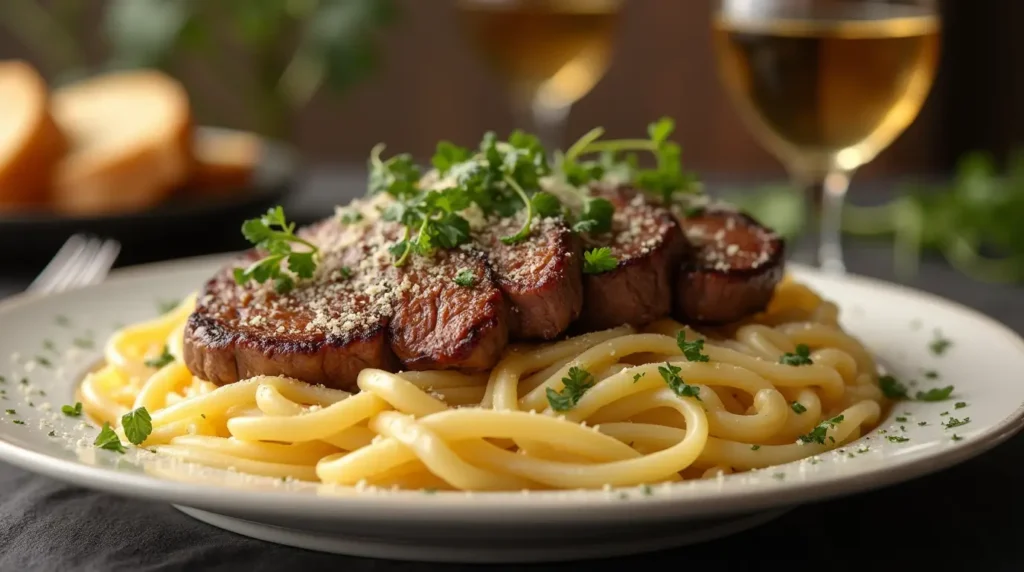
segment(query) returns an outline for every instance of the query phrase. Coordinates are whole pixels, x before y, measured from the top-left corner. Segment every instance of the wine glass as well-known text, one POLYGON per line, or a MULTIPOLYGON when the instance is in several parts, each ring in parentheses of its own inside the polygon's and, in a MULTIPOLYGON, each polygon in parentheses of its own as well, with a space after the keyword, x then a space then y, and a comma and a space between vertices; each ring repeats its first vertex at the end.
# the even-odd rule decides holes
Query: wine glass
POLYGON ((763 145, 781 160, 794 182, 806 191, 812 220, 817 220, 817 261, 823 272, 845 273, 841 247, 841 218, 843 202, 853 173, 883 150, 914 121, 931 88, 939 55, 940 19, 935 0, 718 0, 713 16, 713 36, 719 71, 726 89, 743 119, 763 145))
POLYGON ((608 67, 622 0, 457 0, 456 6, 462 26, 476 48, 508 84, 518 123, 536 134, 547 149, 555 149, 561 146, 570 107, 589 92, 604 75, 608 67))

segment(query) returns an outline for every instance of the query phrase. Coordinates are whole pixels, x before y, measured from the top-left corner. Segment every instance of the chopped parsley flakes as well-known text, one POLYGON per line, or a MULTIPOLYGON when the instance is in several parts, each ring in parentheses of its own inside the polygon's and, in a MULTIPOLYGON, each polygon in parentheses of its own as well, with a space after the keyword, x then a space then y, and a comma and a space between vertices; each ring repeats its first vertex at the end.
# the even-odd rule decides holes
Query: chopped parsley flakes
POLYGON ((919 391, 916 394, 916 399, 920 401, 942 401, 948 399, 954 390, 954 386, 950 385, 942 388, 934 388, 925 392, 919 391))
MULTIPOLYGON (((844 420, 844 415, 839 415, 833 418, 825 420, 820 423, 808 434, 799 436, 799 441, 803 443, 812 443, 825 444, 828 429, 833 428, 844 420)), ((836 442, 834 438, 830 436, 828 438, 832 443, 836 442)))
POLYGON ((955 403, 954 407, 955 409, 959 409, 963 408, 967 406, 967 403, 962 401, 960 402, 955 403))
POLYGON ((618 261, 609 247, 600 247, 589 250, 584 253, 584 263, 583 272, 586 274, 598 274, 614 270, 618 265, 618 261))
POLYGON ((567 377, 561 378, 564 386, 560 392, 550 388, 546 389, 547 400, 553 410, 561 412, 572 410, 586 391, 595 385, 593 377, 587 370, 574 366, 569 369, 567 377))
POLYGON ((645 372, 640 372, 642 373, 638 373, 634 374, 633 379, 633 383, 635 383, 645 376, 645 372))
POLYGON ((797 401, 792 401, 791 406, 792 410, 797 414, 801 414, 807 411, 806 407, 797 401))
POLYGON ((154 358, 148 359, 144 362, 146 366, 157 369, 163 368, 164 366, 168 365, 174 361, 174 356, 170 354, 168 346, 166 344, 162 350, 161 354, 154 358))
POLYGON ((693 397, 701 401, 699 387, 693 385, 689 385, 678 375, 681 370, 679 366, 674 366, 666 361, 665 366, 659 366, 658 371, 665 382, 674 393, 680 397, 693 397))
POLYGON ((754 444, 756 445, 752 445, 750 449, 753 451, 756 451, 760 449, 761 447, 761 445, 754 444))
POLYGON ((958 419, 954 417, 950 417, 944 425, 944 427, 948 429, 965 425, 971 421, 970 417, 966 417, 962 420, 958 419))
POLYGON ((61 408, 62 413, 67 416, 72 417, 78 417, 81 415, 83 406, 81 402, 76 402, 75 405, 63 405, 61 408))
POLYGON ((788 352, 782 355, 778 363, 793 366, 811 365, 814 363, 810 358, 810 348, 805 344, 798 344, 795 349, 795 353, 788 352))
POLYGON ((705 340, 699 339, 690 342, 686 341, 686 334, 685 330, 680 330, 677 334, 677 344, 688 361, 695 362, 709 362, 709 356, 703 353, 705 340))
POLYGON ((935 337, 929 344, 929 348, 934 355, 941 356, 951 347, 953 342, 947 338, 945 338, 940 330, 935 330, 935 337))
POLYGON ((886 438, 891 442, 897 443, 901 443, 909 441, 909 438, 897 435, 890 435, 886 438))
POLYGON ((455 275, 454 282, 459 286, 468 288, 473 286, 477 283, 477 278, 471 270, 467 269, 462 269, 455 275))

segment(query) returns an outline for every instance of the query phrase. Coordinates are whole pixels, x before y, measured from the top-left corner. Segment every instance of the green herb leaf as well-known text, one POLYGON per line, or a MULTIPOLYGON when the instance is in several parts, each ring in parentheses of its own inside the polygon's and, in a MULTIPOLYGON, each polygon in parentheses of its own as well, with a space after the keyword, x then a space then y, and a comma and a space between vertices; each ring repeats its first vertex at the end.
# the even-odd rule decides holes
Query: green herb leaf
POLYGON ((908 391, 907 387, 891 375, 885 375, 879 378, 879 386, 885 397, 892 399, 906 399, 908 396, 908 391))
POLYGON ((152 432, 151 416, 145 407, 140 407, 122 415, 121 424, 128 440, 135 445, 141 445, 152 432))
POLYGON ((295 223, 288 222, 281 206, 271 207, 262 217, 245 221, 242 226, 242 233, 249 242, 253 243, 257 251, 264 253, 263 257, 246 268, 234 268, 233 275, 237 284, 245 284, 251 280, 261 284, 271 280, 278 293, 284 294, 291 290, 295 283, 294 277, 286 274, 282 266, 299 278, 312 278, 317 264, 318 248, 313 244, 295 235, 295 223), (308 251, 293 251, 294 244, 304 246, 308 251))
POLYGON ((658 371, 665 382, 674 393, 680 397, 693 397, 700 401, 700 391, 698 386, 689 385, 678 375, 682 368, 666 362, 664 366, 659 366, 658 371))
POLYGON ((583 272, 587 274, 598 274, 610 271, 616 269, 618 265, 618 259, 612 255, 610 247, 600 247, 589 250, 584 253, 584 265, 583 272))
POLYGON ((595 385, 593 377, 587 370, 574 366, 569 369, 567 377, 561 378, 564 385, 562 391, 556 391, 551 388, 547 388, 546 393, 547 399, 552 409, 561 412, 572 410, 586 391, 595 385))
POLYGON ((561 212, 562 206, 559 200, 553 195, 544 191, 535 193, 531 199, 532 208, 536 216, 545 218, 558 216, 561 212))
POLYGON ((943 426, 948 429, 965 425, 971 421, 970 417, 966 417, 962 420, 952 417, 951 416, 943 426))
POLYGON ((890 435, 886 437, 890 442, 901 443, 909 441, 909 438, 897 435, 890 435))
POLYGON ((806 407, 797 401, 792 401, 791 406, 792 410, 797 414, 801 414, 807 411, 806 407))
MULTIPOLYGON (((844 420, 844 415, 839 415, 835 417, 821 422, 808 434, 799 436, 799 440, 804 443, 810 443, 825 444, 828 429, 833 428, 844 420)), ((829 437, 830 442, 834 443, 836 439, 829 437)))
POLYGON ((473 286, 477 283, 477 278, 471 270, 467 269, 461 269, 454 278, 454 282, 459 286, 468 288, 473 286))
POLYGON ((941 356, 952 346, 952 341, 944 337, 940 330, 935 330, 935 339, 929 344, 929 348, 934 355, 941 356))
POLYGON ((78 417, 81 415, 83 406, 81 402, 76 402, 75 405, 63 405, 61 408, 62 413, 67 416, 72 417, 78 417))
POLYGON ((117 435, 108 422, 105 422, 100 432, 94 441, 94 446, 123 454, 126 450, 117 435))
POLYGON ((955 409, 959 409, 964 408, 968 405, 966 402, 956 402, 954 406, 955 409))
POLYGON ((588 197, 584 199, 583 208, 579 220, 573 225, 574 231, 595 234, 607 232, 611 230, 613 217, 615 209, 611 202, 603 198, 598 198, 588 197))
POLYGON ((677 344, 681 351, 688 361, 695 362, 709 362, 709 356, 703 353, 705 340, 699 339, 690 342, 686 341, 686 334, 685 330, 680 330, 677 334, 677 344))
POLYGON ((798 344, 795 349, 795 353, 786 352, 780 359, 779 363, 792 366, 812 365, 814 363, 810 358, 810 348, 805 344, 798 344))
POLYGON ((154 358, 148 359, 144 362, 146 366, 157 369, 160 369, 174 361, 174 355, 170 354, 168 346, 166 344, 162 350, 161 354, 154 358))
POLYGON ((753 445, 749 448, 753 451, 756 451, 760 449, 761 447, 761 445, 754 444, 756 445, 753 445))
POLYGON ((949 398, 955 387, 951 385, 941 388, 934 388, 925 392, 919 391, 916 394, 916 399, 920 401, 927 401, 932 402, 945 400, 949 398))
POLYGON ((638 373, 634 374, 633 379, 633 383, 634 383, 638 382, 641 378, 645 377, 645 372, 641 372, 643 373, 638 373))

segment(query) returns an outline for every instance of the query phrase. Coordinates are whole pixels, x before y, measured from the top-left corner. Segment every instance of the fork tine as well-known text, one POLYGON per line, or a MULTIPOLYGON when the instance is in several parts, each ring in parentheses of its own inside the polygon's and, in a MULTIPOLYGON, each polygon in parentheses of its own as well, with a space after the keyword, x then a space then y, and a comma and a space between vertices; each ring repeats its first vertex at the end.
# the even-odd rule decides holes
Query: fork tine
POLYGON ((81 275, 81 279, 78 285, 81 286, 90 285, 102 281, 106 276, 112 266, 118 255, 121 247, 119 242, 112 240, 103 240, 99 249, 91 264, 81 275))
POLYGON ((85 235, 75 234, 68 238, 55 255, 33 282, 28 287, 29 291, 50 292, 65 271, 68 263, 80 254, 87 241, 85 235))
POLYGON ((84 270, 89 267, 96 255, 100 246, 100 240, 91 237, 88 238, 84 247, 74 255, 55 282, 53 292, 63 292, 77 285, 84 270))

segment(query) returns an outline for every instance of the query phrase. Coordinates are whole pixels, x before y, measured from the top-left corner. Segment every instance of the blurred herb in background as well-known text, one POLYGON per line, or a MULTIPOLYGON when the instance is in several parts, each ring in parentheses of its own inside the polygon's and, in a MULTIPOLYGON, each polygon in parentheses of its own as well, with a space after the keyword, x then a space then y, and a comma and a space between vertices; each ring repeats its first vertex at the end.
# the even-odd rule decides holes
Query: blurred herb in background
MULTIPOLYGON (((958 270, 974 279, 995 283, 1024 283, 1024 149, 1011 155, 1003 172, 999 172, 994 161, 987 153, 975 152, 962 158, 952 179, 938 183, 916 183, 901 186, 895 200, 878 206, 856 206, 848 203, 844 210, 843 230, 847 235, 886 238, 893 240, 895 271, 904 278, 914 275, 923 252, 939 252, 958 270)), ((730 194, 729 198, 788 238, 798 237, 806 226, 802 196, 786 185, 770 185, 751 192, 730 194)))
POLYGON ((106 41, 107 61, 99 66, 89 66, 82 32, 87 4, 94 0, 0 0, 0 25, 33 51, 52 79, 59 83, 110 69, 153 67, 170 71, 184 63, 205 67, 222 92, 243 96, 250 127, 268 136, 291 139, 294 115, 308 103, 324 84, 341 92, 366 78, 376 65, 374 38, 379 30, 394 20, 393 0, 106 0, 102 5, 101 30, 106 41))

